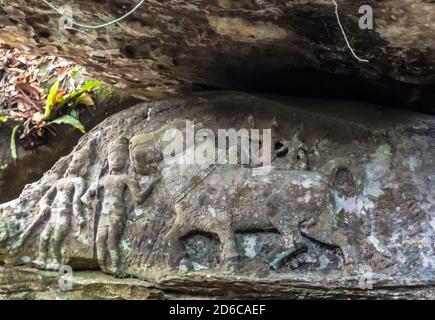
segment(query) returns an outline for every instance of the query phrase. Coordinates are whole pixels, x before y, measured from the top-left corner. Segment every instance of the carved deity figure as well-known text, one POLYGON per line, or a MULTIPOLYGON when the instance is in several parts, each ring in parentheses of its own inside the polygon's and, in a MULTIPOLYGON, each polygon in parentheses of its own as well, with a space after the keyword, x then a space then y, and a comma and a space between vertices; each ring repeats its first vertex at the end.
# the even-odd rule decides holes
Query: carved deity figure
POLYGON ((82 198, 83 202, 87 204, 91 204, 91 199, 97 196, 100 189, 103 190, 103 194, 101 214, 99 220, 96 238, 96 245, 98 262, 103 271, 110 272, 116 275, 120 273, 120 255, 119 244, 126 221, 127 211, 126 191, 129 190, 133 201, 137 204, 141 203, 151 192, 153 184, 151 184, 141 193, 140 187, 136 179, 124 173, 129 158, 128 139, 122 138, 113 142, 109 145, 108 158, 109 174, 103 177, 92 186, 82 198), (107 250, 112 264, 108 267, 107 256, 107 250))
POLYGON ((38 257, 33 263, 39 267, 53 270, 57 270, 62 262, 62 257, 61 250, 63 241, 71 229, 73 215, 77 216, 80 227, 82 227, 86 221, 85 216, 80 198, 83 194, 86 188, 86 182, 84 178, 87 173, 89 162, 91 156, 88 147, 74 153, 70 166, 64 177, 56 182, 45 194, 39 202, 39 214, 35 220, 24 233, 20 242, 23 243, 33 230, 40 220, 49 216, 48 221, 40 237, 39 244, 38 257), (54 257, 51 263, 47 265, 47 257, 50 247, 52 248, 54 257))

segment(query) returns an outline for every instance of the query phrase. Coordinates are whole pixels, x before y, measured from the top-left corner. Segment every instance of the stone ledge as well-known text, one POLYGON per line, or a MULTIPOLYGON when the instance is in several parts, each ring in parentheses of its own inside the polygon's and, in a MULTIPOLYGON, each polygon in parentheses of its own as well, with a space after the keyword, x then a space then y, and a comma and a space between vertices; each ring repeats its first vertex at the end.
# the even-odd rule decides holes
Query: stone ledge
POLYGON ((212 276, 204 274, 187 274, 183 276, 166 277, 154 283, 143 280, 132 278, 119 279, 98 271, 75 271, 73 279, 73 289, 66 291, 59 290, 59 276, 57 272, 43 271, 26 267, 0 268, 0 299, 125 299, 132 300, 155 299, 184 299, 189 298, 228 299, 273 299, 417 299, 435 299, 434 282, 416 282, 406 285, 396 281, 373 283, 373 289, 360 289, 355 279, 343 278, 340 283, 335 279, 324 279, 317 282, 309 282, 300 278, 286 276, 271 280, 257 279, 250 277, 234 277, 212 276))

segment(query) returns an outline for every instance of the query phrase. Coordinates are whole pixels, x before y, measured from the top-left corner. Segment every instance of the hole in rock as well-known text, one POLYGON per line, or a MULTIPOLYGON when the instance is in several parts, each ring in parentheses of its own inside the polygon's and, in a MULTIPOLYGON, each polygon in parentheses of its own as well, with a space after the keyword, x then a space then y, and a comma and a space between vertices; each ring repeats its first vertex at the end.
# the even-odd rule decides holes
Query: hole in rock
POLYGON ((134 47, 130 45, 126 45, 123 49, 122 51, 125 56, 130 59, 131 59, 135 58, 136 54, 136 51, 134 47))
POLYGON ((97 261, 96 260, 83 258, 74 257, 74 258, 69 259, 66 264, 70 266, 74 270, 78 271, 85 270, 99 270, 100 268, 97 261))
POLYGON ((38 33, 39 37, 44 38, 50 38, 51 34, 50 30, 46 29, 42 29, 38 31, 38 33))
POLYGON ((193 264, 193 266, 195 269, 215 267, 219 264, 219 260, 221 250, 220 245, 220 241, 218 236, 212 233, 194 231, 188 234, 181 239, 184 245, 186 255, 193 264))
POLYGON ((288 149, 287 148, 281 149, 285 146, 282 143, 278 142, 274 145, 275 152, 276 150, 277 152, 276 156, 279 157, 283 157, 288 153, 288 149))
POLYGON ((349 169, 347 168, 341 168, 336 172, 333 183, 334 187, 334 188, 338 193, 339 195, 344 196, 351 196, 355 194, 356 192, 356 187, 353 176, 349 169))

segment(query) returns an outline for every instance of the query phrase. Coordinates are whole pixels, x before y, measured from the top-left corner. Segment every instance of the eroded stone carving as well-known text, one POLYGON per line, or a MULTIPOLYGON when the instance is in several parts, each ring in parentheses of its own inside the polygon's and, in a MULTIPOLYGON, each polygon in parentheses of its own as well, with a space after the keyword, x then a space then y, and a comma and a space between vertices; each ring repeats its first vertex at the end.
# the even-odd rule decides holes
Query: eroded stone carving
POLYGON ((138 204, 149 194, 154 184, 150 184, 142 193, 138 183, 134 178, 122 173, 125 171, 129 157, 128 141, 125 137, 118 140, 115 140, 109 144, 107 159, 108 165, 108 174, 104 176, 93 185, 89 189, 83 197, 83 202, 87 204, 92 204, 92 198, 97 197, 98 191, 102 188, 102 207, 99 219, 96 235, 96 245, 98 262, 102 270, 118 274, 119 272, 119 261, 120 257, 119 248, 119 243, 126 221, 126 200, 125 190, 129 190, 133 201, 138 204), (108 251, 111 263, 109 268, 107 258, 108 251))
MULTIPOLYGON (((222 245, 221 261, 225 264, 238 257, 235 241, 235 232, 254 230, 277 230, 284 240, 284 248, 277 252, 270 262, 271 267, 276 270, 282 260, 298 251, 303 250, 305 246, 302 240, 301 228, 304 222, 314 225, 321 219, 331 219, 333 210, 330 191, 328 183, 329 177, 324 174, 298 170, 276 170, 265 176, 254 176, 251 169, 232 166, 217 169, 211 173, 199 184, 190 190, 188 194, 173 205, 177 215, 166 237, 173 253, 177 255, 183 254, 183 249, 179 240, 193 230, 217 234, 222 245), (221 179, 225 172, 231 178, 221 179), (326 218, 321 217, 326 214, 326 218)), ((341 229, 334 230, 330 224, 323 224, 323 230, 317 230, 317 234, 310 236, 326 239, 321 241, 328 245, 336 246, 344 251, 346 264, 353 262, 348 246, 352 246, 351 236, 341 229)), ((332 167, 329 162, 325 167, 332 167)))
MULTIPOLYGON (((90 166, 93 155, 93 150, 89 147, 85 147, 74 154, 64 177, 55 182, 44 195, 38 203, 38 214, 34 220, 26 229, 18 241, 13 251, 19 250, 23 243, 40 223, 45 224, 44 228, 40 236, 38 244, 38 256, 33 262, 36 266, 53 270, 58 270, 62 262, 62 258, 61 247, 66 236, 71 230, 71 221, 74 215, 77 218, 79 226, 83 226, 86 222, 86 218, 80 198, 84 194, 87 184, 85 177, 90 166), (50 249, 52 249, 54 257, 53 261, 47 265, 47 256, 50 249)), ((80 233, 80 228, 77 233, 80 233)))
MULTIPOLYGON (((223 93, 198 95, 188 98, 176 98, 152 104, 152 118, 146 119, 149 105, 140 105, 111 117, 86 135, 72 154, 62 159, 38 182, 27 187, 18 200, 0 206, 0 258, 6 265, 27 264, 39 259, 38 268, 52 269, 59 264, 69 264, 74 268, 97 268, 117 276, 134 276, 148 280, 188 273, 210 274, 224 278, 233 275, 273 279, 277 275, 299 279, 325 275, 337 284, 344 278, 355 279, 368 266, 377 274, 381 274, 398 283, 406 278, 409 283, 434 280, 434 232, 433 157, 434 137, 430 127, 435 124, 432 118, 417 119, 406 114, 395 118, 390 115, 378 124, 358 107, 338 107, 333 116, 307 102, 301 108, 247 95, 223 93), (205 128, 216 134, 218 129, 272 129, 271 171, 258 175, 258 163, 192 163, 180 161, 194 149, 200 153, 218 144, 212 139, 195 140, 191 145, 184 139, 183 146, 169 159, 165 159, 163 150, 170 142, 162 138, 169 129, 177 129, 181 135, 187 134, 190 123, 195 123, 195 130, 205 128), (48 242, 55 248, 54 255, 45 250, 48 242)), ((217 149, 216 158, 228 155, 229 149, 217 149)))

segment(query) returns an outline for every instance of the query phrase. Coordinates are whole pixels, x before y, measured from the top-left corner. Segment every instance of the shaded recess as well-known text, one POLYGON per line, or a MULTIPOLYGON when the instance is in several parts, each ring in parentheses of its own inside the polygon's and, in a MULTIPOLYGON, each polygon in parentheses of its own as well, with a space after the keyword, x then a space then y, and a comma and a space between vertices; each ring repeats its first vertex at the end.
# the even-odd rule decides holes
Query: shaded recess
MULTIPOLYGON (((360 1, 338 1, 340 17, 350 43, 357 54, 370 63, 360 63, 354 59, 347 48, 336 19, 333 1, 314 0, 310 1, 270 1, 242 0, 185 1, 171 0, 161 2, 147 1, 135 12, 119 23, 96 30, 86 30, 86 34, 75 30, 64 31, 59 29, 59 15, 40 1, 17 1, 0 5, 0 37, 11 46, 21 47, 33 52, 60 55, 82 64, 97 78, 119 87, 133 95, 148 99, 160 98, 189 91, 219 89, 290 95, 355 99, 434 114, 433 104, 435 79, 435 39, 433 29, 435 18, 434 2, 417 0, 368 0, 363 3, 374 7, 374 30, 361 30, 358 25, 360 1), (104 49, 112 50, 112 55, 104 54, 104 49)), ((73 3, 74 14, 83 23, 95 24, 107 22, 123 15, 137 4, 135 0, 92 1, 78 0, 73 3)), ((60 6, 66 3, 60 0, 50 0, 53 5, 60 6)))
POLYGON ((198 83, 193 84, 192 91, 231 90, 236 90, 254 93, 279 95, 299 97, 306 97, 345 100, 355 100, 423 113, 435 114, 435 108, 432 103, 435 99, 435 85, 422 85, 408 84, 389 79, 369 80, 360 77, 332 74, 308 68, 292 68, 272 71, 265 68, 253 66, 235 65, 214 73, 220 75, 222 85, 209 85, 198 83))

